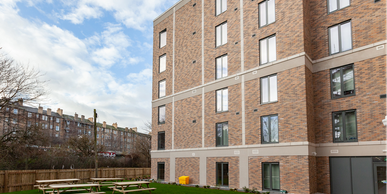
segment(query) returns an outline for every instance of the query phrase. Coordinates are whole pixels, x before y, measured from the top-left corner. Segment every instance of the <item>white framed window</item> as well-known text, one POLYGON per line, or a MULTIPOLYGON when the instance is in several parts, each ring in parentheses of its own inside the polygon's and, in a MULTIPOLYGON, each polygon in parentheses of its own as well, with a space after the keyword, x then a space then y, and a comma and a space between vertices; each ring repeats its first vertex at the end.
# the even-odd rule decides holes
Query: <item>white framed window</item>
POLYGON ((45 124, 45 129, 48 129, 48 124, 45 124))
POLYGON ((18 114, 18 109, 13 109, 13 113, 16 114, 18 114))
POLYGON ((223 112, 228 111, 228 88, 224 88, 226 89, 217 90, 216 93, 216 111, 219 112, 223 112))
POLYGON ((221 24, 217 26, 216 27, 216 47, 223 45, 227 43, 227 22, 225 22, 221 24))
POLYGON ((351 21, 347 21, 331 27, 330 27, 328 31, 329 31, 329 51, 330 55, 350 50, 352 49, 352 40, 351 25, 351 21))
POLYGON ((50 125, 50 129, 53 129, 53 125, 50 125))
POLYGON ((328 13, 330 13, 344 8, 350 6, 350 0, 327 0, 328 4, 328 13))
POLYGON ((159 98, 164 97, 166 94, 166 80, 163 80, 159 82, 159 98))
POLYGON ((5 117, 5 122, 9 122, 9 118, 7 117, 5 117))
POLYGON ((56 126, 56 131, 59 131, 60 127, 59 129, 59 126, 56 126))
POLYGON ((60 121, 60 119, 58 118, 56 118, 56 122, 59 123, 60 121))
POLYGON ((31 121, 28 121, 27 123, 27 127, 31 127, 31 121))
POLYGON ((32 113, 28 112, 28 117, 31 118, 32 117, 32 113))
POLYGON ((260 65, 275 61, 276 59, 276 36, 274 35, 271 36, 260 40, 260 65))
POLYGON ((17 124, 17 118, 13 118, 12 122, 13 124, 17 124))
POLYGON ((114 134, 117 134, 117 131, 114 131, 114 134))
POLYGON ((159 106, 158 109, 158 124, 164 124, 165 122, 165 105, 161 106, 159 106))
POLYGON ((223 78, 223 77, 227 77, 228 75, 228 60, 227 62, 228 58, 227 55, 223 55, 223 56, 216 58, 216 79, 223 78))
POLYGON ((166 54, 163 54, 163 55, 159 57, 159 73, 164 72, 166 69, 166 54))
POLYGON ((259 26, 262 27, 272 23, 275 22, 275 0, 265 0, 259 4, 259 26))
POLYGON ((55 137, 58 137, 59 135, 60 134, 55 134, 55 137))
POLYGON ((166 44, 167 37, 167 33, 166 29, 162 31, 159 33, 159 39, 160 37, 159 44, 160 48, 164 47, 166 44))
POLYGON ((216 0, 216 15, 218 15, 226 11, 227 9, 227 0, 216 0))
POLYGON ((36 114, 36 118, 39 118, 39 114, 36 114))
POLYGON ((269 76, 261 78, 261 102, 262 104, 266 103, 275 102, 278 100, 277 87, 277 75, 273 75, 269 76))

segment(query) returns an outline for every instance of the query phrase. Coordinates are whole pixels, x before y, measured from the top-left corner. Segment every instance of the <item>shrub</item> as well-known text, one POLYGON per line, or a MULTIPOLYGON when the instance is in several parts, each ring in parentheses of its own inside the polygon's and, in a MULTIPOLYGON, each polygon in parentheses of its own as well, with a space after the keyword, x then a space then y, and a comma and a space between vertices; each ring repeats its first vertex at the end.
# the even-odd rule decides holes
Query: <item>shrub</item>
POLYGON ((196 188, 199 188, 199 185, 195 185, 196 188))

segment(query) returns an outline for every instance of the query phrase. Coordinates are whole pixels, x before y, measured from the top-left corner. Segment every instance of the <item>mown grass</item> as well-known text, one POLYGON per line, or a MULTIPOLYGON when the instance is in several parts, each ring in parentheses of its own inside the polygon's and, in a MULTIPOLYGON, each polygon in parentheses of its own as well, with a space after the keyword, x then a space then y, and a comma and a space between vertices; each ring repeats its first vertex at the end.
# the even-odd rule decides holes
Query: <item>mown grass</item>
MULTIPOLYGON (((190 187, 174 185, 163 184, 157 183, 151 183, 149 186, 152 188, 157 188, 156 190, 152 191, 152 194, 198 194, 196 193, 205 194, 225 194, 232 193, 236 194, 235 192, 223 190, 209 189, 190 187)), ((42 194, 42 191, 34 190, 27 190, 29 191, 10 192, 13 194, 42 194)), ((106 194, 111 194, 112 190, 107 187, 103 187, 102 186, 101 191, 106 192, 106 194)), ((140 192, 133 192, 133 194, 149 194, 149 191, 142 191, 140 192)), ((78 192, 64 192, 60 194, 69 194, 80 193, 78 192)), ((115 192, 115 194, 120 194, 119 192, 115 192)))

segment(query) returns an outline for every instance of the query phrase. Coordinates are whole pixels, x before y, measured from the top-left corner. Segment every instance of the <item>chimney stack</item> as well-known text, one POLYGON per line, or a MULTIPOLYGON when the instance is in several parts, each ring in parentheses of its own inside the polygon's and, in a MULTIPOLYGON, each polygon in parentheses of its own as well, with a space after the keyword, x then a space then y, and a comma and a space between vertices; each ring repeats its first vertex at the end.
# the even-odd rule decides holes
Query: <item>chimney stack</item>
POLYGON ((23 99, 21 98, 19 98, 18 101, 19 106, 23 106, 23 99))
POLYGON ((51 113, 51 109, 49 108, 47 108, 47 115, 49 115, 50 117, 51 113))
POLYGON ((137 132, 137 127, 133 127, 132 130, 136 132, 137 132))
POLYGON ((103 121, 103 128, 106 128, 106 123, 107 122, 103 121))
POLYGON ((63 110, 59 108, 58 107, 57 112, 61 117, 63 113, 63 110))
POLYGON ((39 114, 43 114, 43 107, 39 106, 38 108, 38 112, 39 114))
POLYGON ((114 123, 111 125, 117 129, 118 125, 117 127, 117 123, 114 123))
POLYGON ((83 115, 81 115, 81 121, 84 122, 85 118, 85 116, 83 115))
POLYGON ((78 120, 78 115, 79 114, 75 113, 74 117, 77 122, 78 120))
POLYGON ((88 118, 89 121, 92 122, 93 122, 93 117, 88 118))
POLYGON ((129 132, 129 131, 128 127, 125 127, 125 132, 129 132))

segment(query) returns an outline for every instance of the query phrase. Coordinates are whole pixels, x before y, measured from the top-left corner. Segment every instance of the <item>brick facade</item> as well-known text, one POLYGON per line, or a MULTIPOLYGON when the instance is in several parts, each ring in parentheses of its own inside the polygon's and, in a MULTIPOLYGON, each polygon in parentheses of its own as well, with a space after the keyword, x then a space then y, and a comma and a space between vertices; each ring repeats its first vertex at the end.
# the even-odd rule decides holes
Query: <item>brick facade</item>
POLYGON ((184 176, 189 176, 189 183, 197 185, 200 184, 199 179, 199 175, 200 169, 199 164, 200 166, 200 158, 196 157, 190 158, 176 158, 175 163, 175 179, 176 181, 174 182, 178 183, 179 181, 179 177, 184 176))
POLYGON ((228 187, 247 187, 262 190, 262 162, 280 162, 280 188, 291 193, 331 193, 329 158, 349 155, 367 157, 384 155, 382 151, 386 142, 385 129, 380 121, 386 116, 386 100, 380 96, 386 93, 386 0, 378 2, 371 1, 351 0, 348 7, 329 13, 327 9, 327 0, 310 1, 306 0, 275 0, 275 22, 263 27, 259 27, 259 3, 264 1, 244 0, 227 0, 227 10, 219 15, 215 14, 215 1, 183 0, 154 21, 154 39, 152 133, 152 163, 170 158, 175 160, 175 165, 168 169, 173 172, 166 181, 177 181, 179 176, 190 174, 193 184, 216 186, 216 162, 229 162, 230 181, 228 187), (358 142, 353 143, 333 143, 332 112, 356 109, 358 142), (330 69, 353 64, 354 70, 355 95, 332 100, 330 69), (333 55, 329 55, 329 27, 351 19, 352 50, 333 55), (262 144, 261 116, 278 115, 279 143, 262 144), (277 102, 261 104, 261 77, 277 74, 277 102), (275 34, 276 38, 276 61, 260 66, 260 40, 275 34), (228 122, 228 146, 216 146, 216 123, 228 122), (228 111, 216 113, 216 90, 228 88, 228 111), (227 54, 227 77, 216 80, 216 58, 227 54), (227 44, 216 47, 216 26, 227 22, 227 44), (157 135, 158 131, 165 131, 166 151, 157 151, 157 135), (158 74, 158 56, 167 53, 167 71, 158 74), (166 124, 157 124, 159 105, 166 105, 166 124), (158 48, 159 32, 167 28, 167 45, 163 48, 158 48), (167 79, 166 97, 158 98, 158 82, 167 79))

